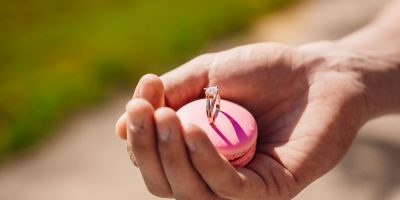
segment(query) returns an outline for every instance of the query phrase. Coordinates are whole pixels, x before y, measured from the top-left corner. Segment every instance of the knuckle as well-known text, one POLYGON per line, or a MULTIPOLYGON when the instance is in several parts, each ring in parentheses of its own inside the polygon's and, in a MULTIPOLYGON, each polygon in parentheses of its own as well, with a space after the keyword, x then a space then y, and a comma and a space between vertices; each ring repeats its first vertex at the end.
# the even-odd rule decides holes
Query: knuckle
POLYGON ((128 145, 127 150, 129 157, 131 161, 134 166, 138 167, 135 155, 134 154, 130 145, 128 145))
POLYGON ((212 59, 214 56, 214 54, 212 53, 205 53, 207 54, 202 54, 198 56, 197 56, 190 61, 194 63, 195 63, 195 64, 207 66, 212 60, 212 59))

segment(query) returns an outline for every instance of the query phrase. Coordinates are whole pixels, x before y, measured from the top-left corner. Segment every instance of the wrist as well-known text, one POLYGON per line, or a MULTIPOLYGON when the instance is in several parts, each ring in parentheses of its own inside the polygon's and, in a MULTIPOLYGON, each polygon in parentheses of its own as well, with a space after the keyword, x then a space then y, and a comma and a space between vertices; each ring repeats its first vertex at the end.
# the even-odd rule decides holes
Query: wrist
POLYGON ((400 35, 400 27, 396 21, 400 16, 398 10, 400 7, 400 1, 394 1, 388 5, 378 17, 369 24, 363 28, 337 41, 337 43, 362 54, 368 58, 370 63, 360 69, 362 75, 361 79, 365 87, 366 94, 371 111, 371 117, 375 117, 386 114, 400 112, 400 41, 398 36, 400 35))
POLYGON ((371 119, 387 114, 391 114, 400 112, 400 50, 397 45, 392 45, 395 47, 391 48, 386 44, 378 44, 371 42, 364 37, 367 37, 361 34, 359 38, 355 34, 337 41, 338 44, 349 50, 357 53, 363 61, 363 65, 360 65, 356 70, 360 76, 360 81, 363 86, 368 108, 368 118, 371 119))
POLYGON ((384 61, 379 65, 371 66, 363 72, 362 78, 362 82, 365 88, 365 93, 367 100, 369 108, 369 117, 373 118, 388 114, 392 114, 400 111, 400 69, 399 65, 391 63, 385 63, 384 61))

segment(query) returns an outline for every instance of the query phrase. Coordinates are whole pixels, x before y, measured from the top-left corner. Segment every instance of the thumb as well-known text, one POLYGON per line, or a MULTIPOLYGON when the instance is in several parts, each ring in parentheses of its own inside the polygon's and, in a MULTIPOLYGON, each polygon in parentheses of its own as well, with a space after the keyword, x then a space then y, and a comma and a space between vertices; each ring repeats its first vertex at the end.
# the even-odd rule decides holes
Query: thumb
MULTIPOLYGON (((156 109, 162 106, 164 106, 164 89, 163 84, 158 76, 153 74, 145 74, 139 81, 136 87, 135 91, 133 95, 133 98, 141 98, 147 101, 152 105, 154 109, 156 109)), ((120 116, 116 123, 116 130, 117 136, 121 138, 122 139, 126 139, 127 116, 125 112, 124 114, 120 116)))
POLYGON ((208 75, 209 67, 212 63, 214 58, 214 54, 206 54, 201 56, 197 57, 177 68, 165 74, 160 77, 163 83, 165 91, 165 102, 166 106, 170 107, 175 110, 179 109, 184 104, 194 100, 200 98, 202 94, 203 88, 208 85, 208 75))

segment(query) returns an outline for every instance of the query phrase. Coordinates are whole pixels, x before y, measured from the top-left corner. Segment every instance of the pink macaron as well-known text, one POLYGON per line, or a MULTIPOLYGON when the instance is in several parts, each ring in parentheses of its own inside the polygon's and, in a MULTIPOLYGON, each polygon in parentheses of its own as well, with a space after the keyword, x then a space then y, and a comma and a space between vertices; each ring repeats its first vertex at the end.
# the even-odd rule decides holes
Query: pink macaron
POLYGON ((219 153, 229 160, 232 165, 236 167, 243 167, 249 163, 254 155, 256 149, 257 131, 257 125, 255 120, 251 113, 244 108, 232 102, 225 100, 221 100, 221 110, 216 119, 214 124, 209 124, 206 113, 206 99, 200 99, 189 103, 180 108, 177 113, 182 123, 191 123, 197 125, 203 129, 219 153))

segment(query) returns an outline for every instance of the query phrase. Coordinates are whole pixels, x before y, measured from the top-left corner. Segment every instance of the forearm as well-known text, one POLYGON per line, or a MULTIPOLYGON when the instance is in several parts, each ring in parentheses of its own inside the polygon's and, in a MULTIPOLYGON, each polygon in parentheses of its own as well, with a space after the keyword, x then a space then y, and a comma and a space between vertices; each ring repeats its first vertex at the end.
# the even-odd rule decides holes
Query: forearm
POLYGON ((395 0, 384 9, 371 23, 357 31, 353 33, 342 38, 339 42, 350 45, 355 48, 369 54, 373 54, 377 56, 385 58, 385 59, 393 62, 400 63, 400 22, 399 24, 400 16, 400 0, 395 0))
POLYGON ((376 59, 377 66, 365 66, 365 69, 362 69, 362 81, 365 86, 366 95, 371 117, 376 117, 381 115, 400 112, 400 25, 399 21, 400 17, 400 0, 396 0, 387 7, 372 23, 361 29, 339 40, 338 43, 342 44, 361 53, 366 55, 372 59, 376 59))

